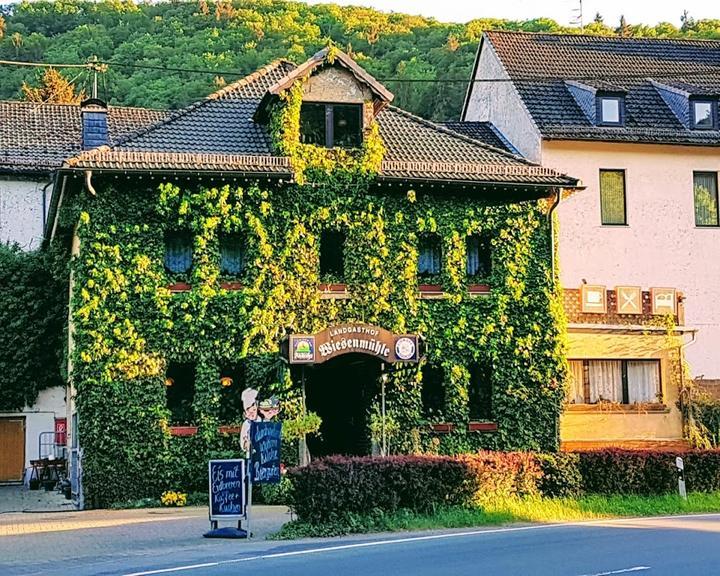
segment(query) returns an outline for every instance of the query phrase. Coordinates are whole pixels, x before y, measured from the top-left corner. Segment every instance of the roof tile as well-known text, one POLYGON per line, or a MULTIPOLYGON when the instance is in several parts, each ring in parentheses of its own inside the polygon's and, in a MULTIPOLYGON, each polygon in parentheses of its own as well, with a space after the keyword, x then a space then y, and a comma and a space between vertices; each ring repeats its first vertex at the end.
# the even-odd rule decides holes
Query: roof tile
POLYGON ((698 94, 720 95, 720 42, 701 40, 634 38, 581 35, 562 35, 491 31, 485 34, 498 55, 543 136, 549 139, 592 139, 658 143, 670 143, 720 146, 720 130, 692 130, 682 124, 659 93, 652 81, 694 90, 698 94), (581 82, 602 90, 626 90, 626 124, 621 127, 598 127, 591 122, 571 95, 566 84, 567 80, 581 82))

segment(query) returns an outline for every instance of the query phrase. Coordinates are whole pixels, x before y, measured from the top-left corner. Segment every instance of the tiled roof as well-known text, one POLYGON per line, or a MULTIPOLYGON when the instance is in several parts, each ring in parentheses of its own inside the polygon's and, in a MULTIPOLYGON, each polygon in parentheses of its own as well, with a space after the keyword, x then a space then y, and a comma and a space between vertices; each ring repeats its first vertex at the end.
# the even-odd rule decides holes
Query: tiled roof
MULTIPOLYGON (((264 94, 293 69, 293 65, 285 61, 277 61, 156 124, 128 137, 111 147, 103 147, 82 153, 65 163, 68 168, 89 168, 115 170, 159 170, 226 171, 267 174, 292 175, 288 159, 273 155, 266 125, 254 121, 253 116, 264 94)), ((537 166, 502 150, 494 148, 388 105, 377 117, 380 133, 387 151, 381 169, 380 178, 407 180, 434 180, 523 184, 527 186, 552 186, 575 187, 578 181, 551 170, 537 166)))
POLYGON ((514 154, 519 155, 517 151, 495 126, 490 122, 475 121, 469 122, 450 121, 441 124, 449 129, 494 147, 514 154))
POLYGON ((684 125, 662 96, 657 84, 665 84, 698 95, 720 95, 720 42, 679 39, 628 38, 584 35, 559 35, 510 32, 486 32, 485 39, 491 43, 543 137, 550 139, 585 139, 617 141, 703 145, 720 145, 720 130, 693 130, 684 125), (623 127, 598 127, 589 119, 571 93, 567 81, 574 81, 598 90, 626 90, 626 121, 623 127))
MULTIPOLYGON (((38 173, 49 172, 60 167, 65 159, 81 151, 81 120, 79 105, 53 104, 42 104, 13 101, 0 101, 0 173, 38 173)), ((108 124, 111 141, 115 142, 140 128, 159 121, 168 114, 164 111, 139 108, 119 107, 108 107, 108 124)))

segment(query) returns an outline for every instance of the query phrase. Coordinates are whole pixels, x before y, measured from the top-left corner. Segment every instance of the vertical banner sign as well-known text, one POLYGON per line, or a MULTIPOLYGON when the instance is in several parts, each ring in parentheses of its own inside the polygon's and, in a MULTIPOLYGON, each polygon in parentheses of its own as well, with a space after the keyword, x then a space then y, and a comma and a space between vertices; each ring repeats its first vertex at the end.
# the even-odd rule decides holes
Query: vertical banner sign
POLYGON ((252 484, 280 483, 281 422, 251 422, 251 443, 250 470, 252 484))
POLYGON ((211 521, 226 519, 246 519, 247 478, 245 470, 245 460, 237 459, 235 460, 209 460, 209 512, 211 521))

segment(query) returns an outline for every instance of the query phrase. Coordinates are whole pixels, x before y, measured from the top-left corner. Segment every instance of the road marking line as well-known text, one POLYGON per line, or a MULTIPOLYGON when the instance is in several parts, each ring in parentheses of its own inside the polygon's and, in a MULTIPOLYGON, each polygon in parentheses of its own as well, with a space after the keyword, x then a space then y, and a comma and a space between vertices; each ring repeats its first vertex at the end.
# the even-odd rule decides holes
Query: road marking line
POLYGON ((586 574, 580 576, 609 576, 617 574, 622 574, 626 573, 644 571, 652 569, 646 566, 637 566, 634 567, 612 571, 593 574, 586 574))
MULTIPOLYGON (((467 531, 374 541, 306 549, 297 551, 269 554, 263 554, 243 558, 226 560, 196 566, 188 565, 126 574, 122 576, 145 576, 189 570, 201 567, 206 567, 254 561, 297 556, 352 549, 379 546, 471 536, 483 534, 491 534, 571 527, 593 526, 598 524, 619 523, 634 521, 645 521, 661 519, 676 519, 706 517, 719 517, 718 513, 708 513, 704 514, 695 514, 659 517, 642 517, 615 519, 602 519, 591 521, 582 521, 491 529, 480 529, 467 531)), ((602 576, 651 569, 648 567, 640 566, 618 572, 609 572, 587 576, 602 576)))
MULTIPOLYGON (((233 561, 220 561, 218 562, 214 562, 192 565, 188 565, 163 569, 159 569, 155 570, 137 573, 125 575, 126 576, 134 576, 159 574, 173 572, 191 570, 201 568, 218 566, 219 565, 233 561)), ((254 559, 253 557, 248 559, 254 559)))

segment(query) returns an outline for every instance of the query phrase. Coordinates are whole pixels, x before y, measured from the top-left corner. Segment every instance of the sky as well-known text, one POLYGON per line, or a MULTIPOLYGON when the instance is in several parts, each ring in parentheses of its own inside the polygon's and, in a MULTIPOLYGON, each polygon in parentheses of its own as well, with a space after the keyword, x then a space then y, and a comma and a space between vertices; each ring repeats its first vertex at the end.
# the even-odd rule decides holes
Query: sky
MULTIPOLYGON (((322 3, 330 2, 342 5, 355 5, 368 6, 388 12, 392 11, 433 17, 442 22, 459 22, 463 23, 476 18, 502 18, 516 20, 522 20, 540 17, 548 17, 564 25, 570 24, 576 18, 580 0, 548 0, 542 1, 522 0, 322 0, 322 3)), ((681 13, 686 9, 694 19, 720 19, 720 0, 680 0, 680 2, 664 0, 583 0, 583 18, 585 22, 590 22, 599 11, 608 25, 616 25, 624 14, 628 23, 653 25, 659 22, 670 22, 679 27, 681 13)), ((303 0, 310 3, 321 3, 321 0, 303 0)))

